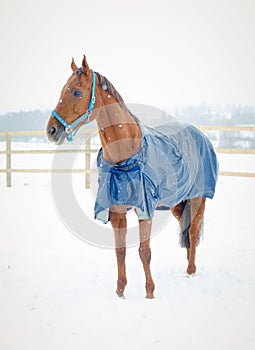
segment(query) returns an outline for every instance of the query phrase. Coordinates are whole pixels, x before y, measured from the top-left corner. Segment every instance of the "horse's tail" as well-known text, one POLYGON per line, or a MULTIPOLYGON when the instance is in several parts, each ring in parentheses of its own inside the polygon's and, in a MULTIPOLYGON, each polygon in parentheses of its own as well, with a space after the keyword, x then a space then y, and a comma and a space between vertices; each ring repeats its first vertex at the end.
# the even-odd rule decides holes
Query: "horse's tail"
POLYGON ((181 247, 189 249, 190 247, 189 231, 191 223, 191 217, 190 204, 190 200, 185 200, 183 203, 184 206, 183 211, 181 218, 180 225, 180 245, 181 247))
MULTIPOLYGON (((192 219, 191 216, 191 201, 186 199, 183 203, 184 206, 180 224, 180 245, 181 247, 189 249, 190 247, 189 229, 190 229, 192 219)), ((200 243, 201 238, 203 234, 203 219, 202 221, 198 240, 197 245, 200 243)))

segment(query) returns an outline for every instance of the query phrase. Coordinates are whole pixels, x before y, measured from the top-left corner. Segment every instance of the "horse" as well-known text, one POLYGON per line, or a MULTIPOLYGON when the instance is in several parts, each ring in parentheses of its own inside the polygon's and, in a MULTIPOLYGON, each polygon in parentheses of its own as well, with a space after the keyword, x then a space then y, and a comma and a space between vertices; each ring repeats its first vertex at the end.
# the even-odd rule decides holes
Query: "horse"
POLYGON ((153 215, 156 209, 169 209, 180 224, 180 240, 181 246, 187 248, 187 258, 188 264, 186 272, 190 277, 196 273, 196 249, 201 236, 205 208, 206 198, 213 198, 218 174, 218 162, 212 145, 206 136, 194 126, 177 124, 168 124, 154 128, 144 125, 129 109, 118 92, 109 80, 101 74, 90 69, 85 54, 82 61, 82 66, 78 68, 73 58, 71 64, 72 74, 63 88, 57 106, 51 113, 46 129, 46 133, 49 140, 61 145, 65 139, 72 141, 80 126, 96 121, 102 147, 98 154, 97 162, 99 173, 99 186, 95 206, 95 218, 105 222, 110 222, 114 232, 118 276, 116 293, 120 298, 124 298, 124 292, 127 282, 125 262, 126 253, 127 211, 133 207, 138 217, 140 242, 138 251, 144 270, 146 282, 146 298, 150 299, 154 298, 155 284, 153 280, 150 267, 151 257, 150 241, 153 215))

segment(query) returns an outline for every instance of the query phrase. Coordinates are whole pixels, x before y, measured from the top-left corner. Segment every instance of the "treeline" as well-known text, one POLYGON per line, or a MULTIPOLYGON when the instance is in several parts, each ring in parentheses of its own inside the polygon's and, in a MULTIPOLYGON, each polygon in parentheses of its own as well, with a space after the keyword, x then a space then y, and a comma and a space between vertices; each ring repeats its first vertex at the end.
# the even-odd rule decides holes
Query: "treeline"
MULTIPOLYGON (((232 105, 222 106, 202 104, 199 106, 183 106, 168 110, 167 113, 163 112, 161 120, 153 120, 153 117, 147 119, 146 117, 142 121, 149 125, 153 125, 167 122, 173 116, 181 122, 185 122, 197 125, 255 125, 255 108, 250 106, 238 105, 232 105)), ((32 111, 23 111, 5 114, 0 116, 0 132, 38 130, 45 130, 50 114, 49 110, 44 111, 38 110, 32 111)), ((210 132, 208 135, 216 147, 229 148, 250 148, 255 149, 255 132, 221 131, 216 131, 214 132, 210 132)), ((41 142, 46 141, 45 135, 43 136, 14 137, 16 141, 37 141, 41 142)), ((96 129, 96 124, 92 122, 91 127, 96 129)))
POLYGON ((200 105, 196 106, 190 105, 177 107, 169 109, 169 113, 176 117, 178 120, 188 122, 192 124, 199 125, 255 125, 255 107, 250 105, 232 104, 222 105, 201 103, 200 105))
MULTIPOLYGON (((168 109, 167 112, 162 114, 162 120, 156 122, 167 122, 170 115, 182 122, 187 122, 196 125, 255 125, 255 107, 246 105, 228 105, 224 106, 218 105, 201 104, 197 106, 182 106, 168 109)), ((29 111, 12 112, 0 115, 0 132, 31 130, 44 130, 47 124, 50 114, 49 110, 41 111, 43 110, 35 110, 29 111)), ((148 119, 149 124, 150 120, 148 119)))
POLYGON ((47 124, 48 118, 49 120, 50 111, 33 110, 35 111, 29 111, 11 112, 0 116, 0 132, 18 131, 37 130, 44 130, 47 124))

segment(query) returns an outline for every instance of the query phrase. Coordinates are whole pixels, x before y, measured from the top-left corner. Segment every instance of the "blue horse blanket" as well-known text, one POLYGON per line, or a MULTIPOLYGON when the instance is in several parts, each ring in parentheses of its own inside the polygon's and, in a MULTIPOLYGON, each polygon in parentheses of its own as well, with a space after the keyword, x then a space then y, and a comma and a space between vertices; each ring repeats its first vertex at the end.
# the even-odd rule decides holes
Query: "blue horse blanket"
POLYGON ((174 122, 153 128, 140 124, 142 135, 142 141, 140 149, 128 159, 118 164, 113 164, 103 159, 102 149, 98 150, 97 165, 99 172, 99 184, 94 211, 95 218, 107 223, 109 219, 109 208, 114 205, 126 205, 136 208, 137 215, 140 220, 152 218, 155 209, 167 209, 172 208, 181 202, 192 198, 201 197, 213 198, 218 174, 218 162, 212 144, 204 134, 196 128, 190 125, 184 125, 174 122))

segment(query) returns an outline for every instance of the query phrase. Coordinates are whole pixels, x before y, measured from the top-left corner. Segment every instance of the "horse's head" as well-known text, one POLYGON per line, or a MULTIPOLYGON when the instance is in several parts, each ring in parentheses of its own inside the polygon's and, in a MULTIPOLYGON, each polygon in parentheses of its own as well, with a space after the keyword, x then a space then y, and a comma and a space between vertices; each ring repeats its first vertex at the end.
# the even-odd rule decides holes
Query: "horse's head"
POLYGON ((92 99, 93 78, 94 74, 90 69, 87 63, 85 55, 84 56, 81 69, 77 67, 73 59, 72 58, 71 68, 73 72, 61 92, 60 98, 56 107, 49 119, 46 131, 48 139, 53 142, 60 144, 64 142, 66 136, 72 140, 72 132, 83 123, 84 124, 88 121, 95 102, 95 98, 92 99))

